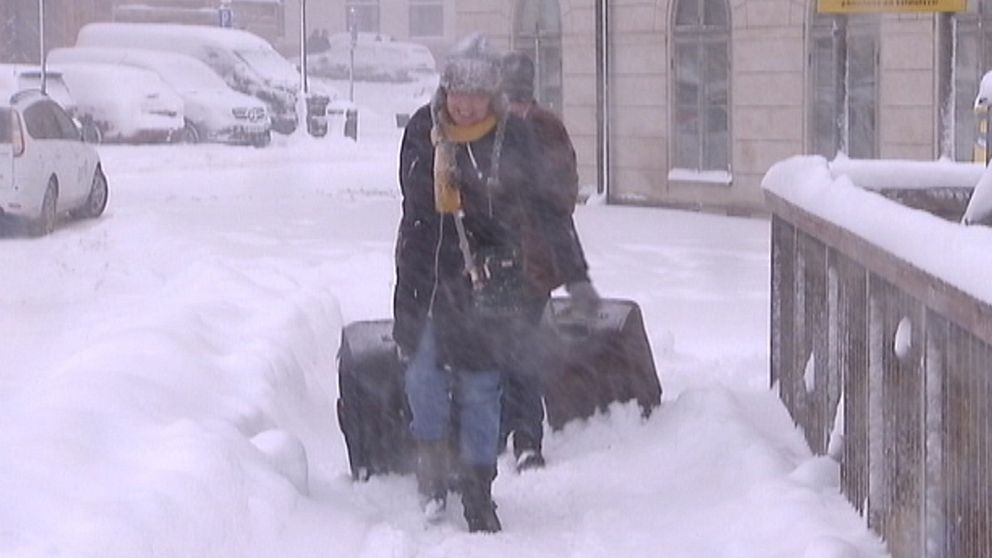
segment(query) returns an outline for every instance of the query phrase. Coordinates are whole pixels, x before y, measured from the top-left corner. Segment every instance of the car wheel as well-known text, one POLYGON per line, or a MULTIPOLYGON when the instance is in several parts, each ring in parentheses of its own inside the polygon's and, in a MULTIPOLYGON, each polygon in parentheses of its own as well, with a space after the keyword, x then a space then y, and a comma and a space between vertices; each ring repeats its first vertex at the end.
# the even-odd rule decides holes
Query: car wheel
POLYGON ((37 219, 30 223, 29 232, 32 236, 37 237, 45 236, 54 231, 57 218, 57 206, 58 192, 57 183, 53 177, 49 181, 44 197, 40 213, 37 219))
POLYGON ((292 134, 296 129, 298 124, 296 120, 285 118, 273 118, 271 128, 278 133, 286 135, 292 134))
POLYGON ((183 129, 180 134, 180 143, 199 144, 202 140, 202 135, 198 127, 193 123, 187 120, 183 129))
POLYGON ((105 210, 108 200, 109 192, 107 180, 101 168, 98 166, 95 172, 88 197, 85 203, 78 212, 79 218, 95 218, 100 216, 105 210))
POLYGON ((271 142, 271 131, 266 131, 256 135, 252 139, 252 145, 257 148, 267 147, 271 142))

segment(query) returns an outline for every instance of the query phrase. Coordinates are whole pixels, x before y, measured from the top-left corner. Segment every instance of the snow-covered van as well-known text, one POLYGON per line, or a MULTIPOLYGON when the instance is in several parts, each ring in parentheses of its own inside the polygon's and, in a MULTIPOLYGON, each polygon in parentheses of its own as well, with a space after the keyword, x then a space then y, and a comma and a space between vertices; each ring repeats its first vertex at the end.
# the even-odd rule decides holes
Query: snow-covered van
POLYGON ((265 105, 258 99, 231 89, 218 75, 197 59, 186 55, 156 50, 86 47, 54 48, 48 58, 51 64, 62 67, 74 64, 115 64, 152 71, 182 99, 186 126, 184 131, 186 142, 210 141, 237 144, 267 145, 271 138, 270 134, 271 122, 265 105))
POLYGON ((292 133, 298 124, 297 95, 300 85, 299 72, 264 39, 246 31, 226 28, 190 25, 189 24, 115 23, 90 23, 80 30, 76 46, 150 49, 185 54, 200 60, 222 77, 231 88, 254 96, 267 103, 273 121, 272 128, 279 133, 292 133))

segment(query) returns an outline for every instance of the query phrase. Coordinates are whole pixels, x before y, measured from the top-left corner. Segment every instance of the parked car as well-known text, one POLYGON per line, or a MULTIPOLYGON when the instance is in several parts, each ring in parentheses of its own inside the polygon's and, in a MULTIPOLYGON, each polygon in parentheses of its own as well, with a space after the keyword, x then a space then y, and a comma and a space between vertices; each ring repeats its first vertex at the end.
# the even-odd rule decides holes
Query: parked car
POLYGON ((141 68, 124 66, 117 64, 66 64, 56 67, 67 85, 76 103, 76 114, 91 121, 100 131, 103 141, 139 143, 146 142, 167 142, 177 137, 184 129, 183 99, 155 73, 141 68))
MULTIPOLYGON (((362 81, 383 81, 396 82, 435 81, 437 75, 436 62, 430 50, 425 46, 417 43, 397 41, 388 36, 374 33, 359 33, 354 48, 354 79, 362 81)), ((307 55, 307 73, 312 76, 334 79, 348 79, 351 61, 351 39, 348 33, 332 34, 328 39, 329 47, 321 52, 307 55)))
POLYGON ((140 68, 156 73, 162 81, 173 89, 182 98, 185 123, 183 140, 193 143, 211 141, 236 144, 267 145, 271 139, 271 121, 265 105, 256 98, 230 89, 222 79, 203 63, 189 56, 164 51, 89 47, 71 47, 52 50, 49 54, 50 63, 61 66, 98 63, 140 68))
POLYGON ((84 26, 78 34, 77 46, 84 47, 142 48, 184 54, 196 58, 214 70, 233 89, 256 97, 266 103, 272 116, 274 131, 287 134, 293 132, 299 123, 297 111, 297 93, 300 87, 300 73, 264 39, 246 31, 225 28, 191 25, 139 23, 94 23, 84 26))
POLYGON ((104 212, 108 198, 108 185, 96 150, 82 141, 82 132, 65 110, 50 97, 36 90, 22 90, 0 100, 0 215, 26 221, 31 235, 42 236, 53 231, 59 216, 64 213, 80 218, 96 218, 104 212))

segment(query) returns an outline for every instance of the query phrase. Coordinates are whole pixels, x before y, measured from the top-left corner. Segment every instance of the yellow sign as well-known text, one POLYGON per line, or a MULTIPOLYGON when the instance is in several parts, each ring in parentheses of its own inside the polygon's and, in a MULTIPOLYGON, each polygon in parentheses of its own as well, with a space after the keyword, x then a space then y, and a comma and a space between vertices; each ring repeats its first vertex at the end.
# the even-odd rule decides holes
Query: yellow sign
POLYGON ((858 13, 881 12, 958 12, 967 10, 967 0, 818 0, 817 10, 822 13, 858 13))

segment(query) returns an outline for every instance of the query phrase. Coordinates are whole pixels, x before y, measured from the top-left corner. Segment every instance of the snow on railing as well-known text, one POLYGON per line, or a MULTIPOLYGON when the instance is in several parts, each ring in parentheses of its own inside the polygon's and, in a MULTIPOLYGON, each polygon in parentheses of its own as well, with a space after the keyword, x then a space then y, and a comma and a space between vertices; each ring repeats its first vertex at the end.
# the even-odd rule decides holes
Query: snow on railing
POLYGON ((799 157, 773 165, 762 182, 772 215, 771 380, 814 451, 833 455, 840 460, 842 491, 882 537, 895 558, 952 556, 963 558, 992 556, 992 413, 988 413, 992 397, 992 228, 965 226, 897 202, 905 192, 915 191, 916 208, 941 200, 940 210, 960 217, 972 189, 984 170, 981 166, 941 162, 857 161, 799 157), (954 193, 950 198, 932 192, 954 193))

